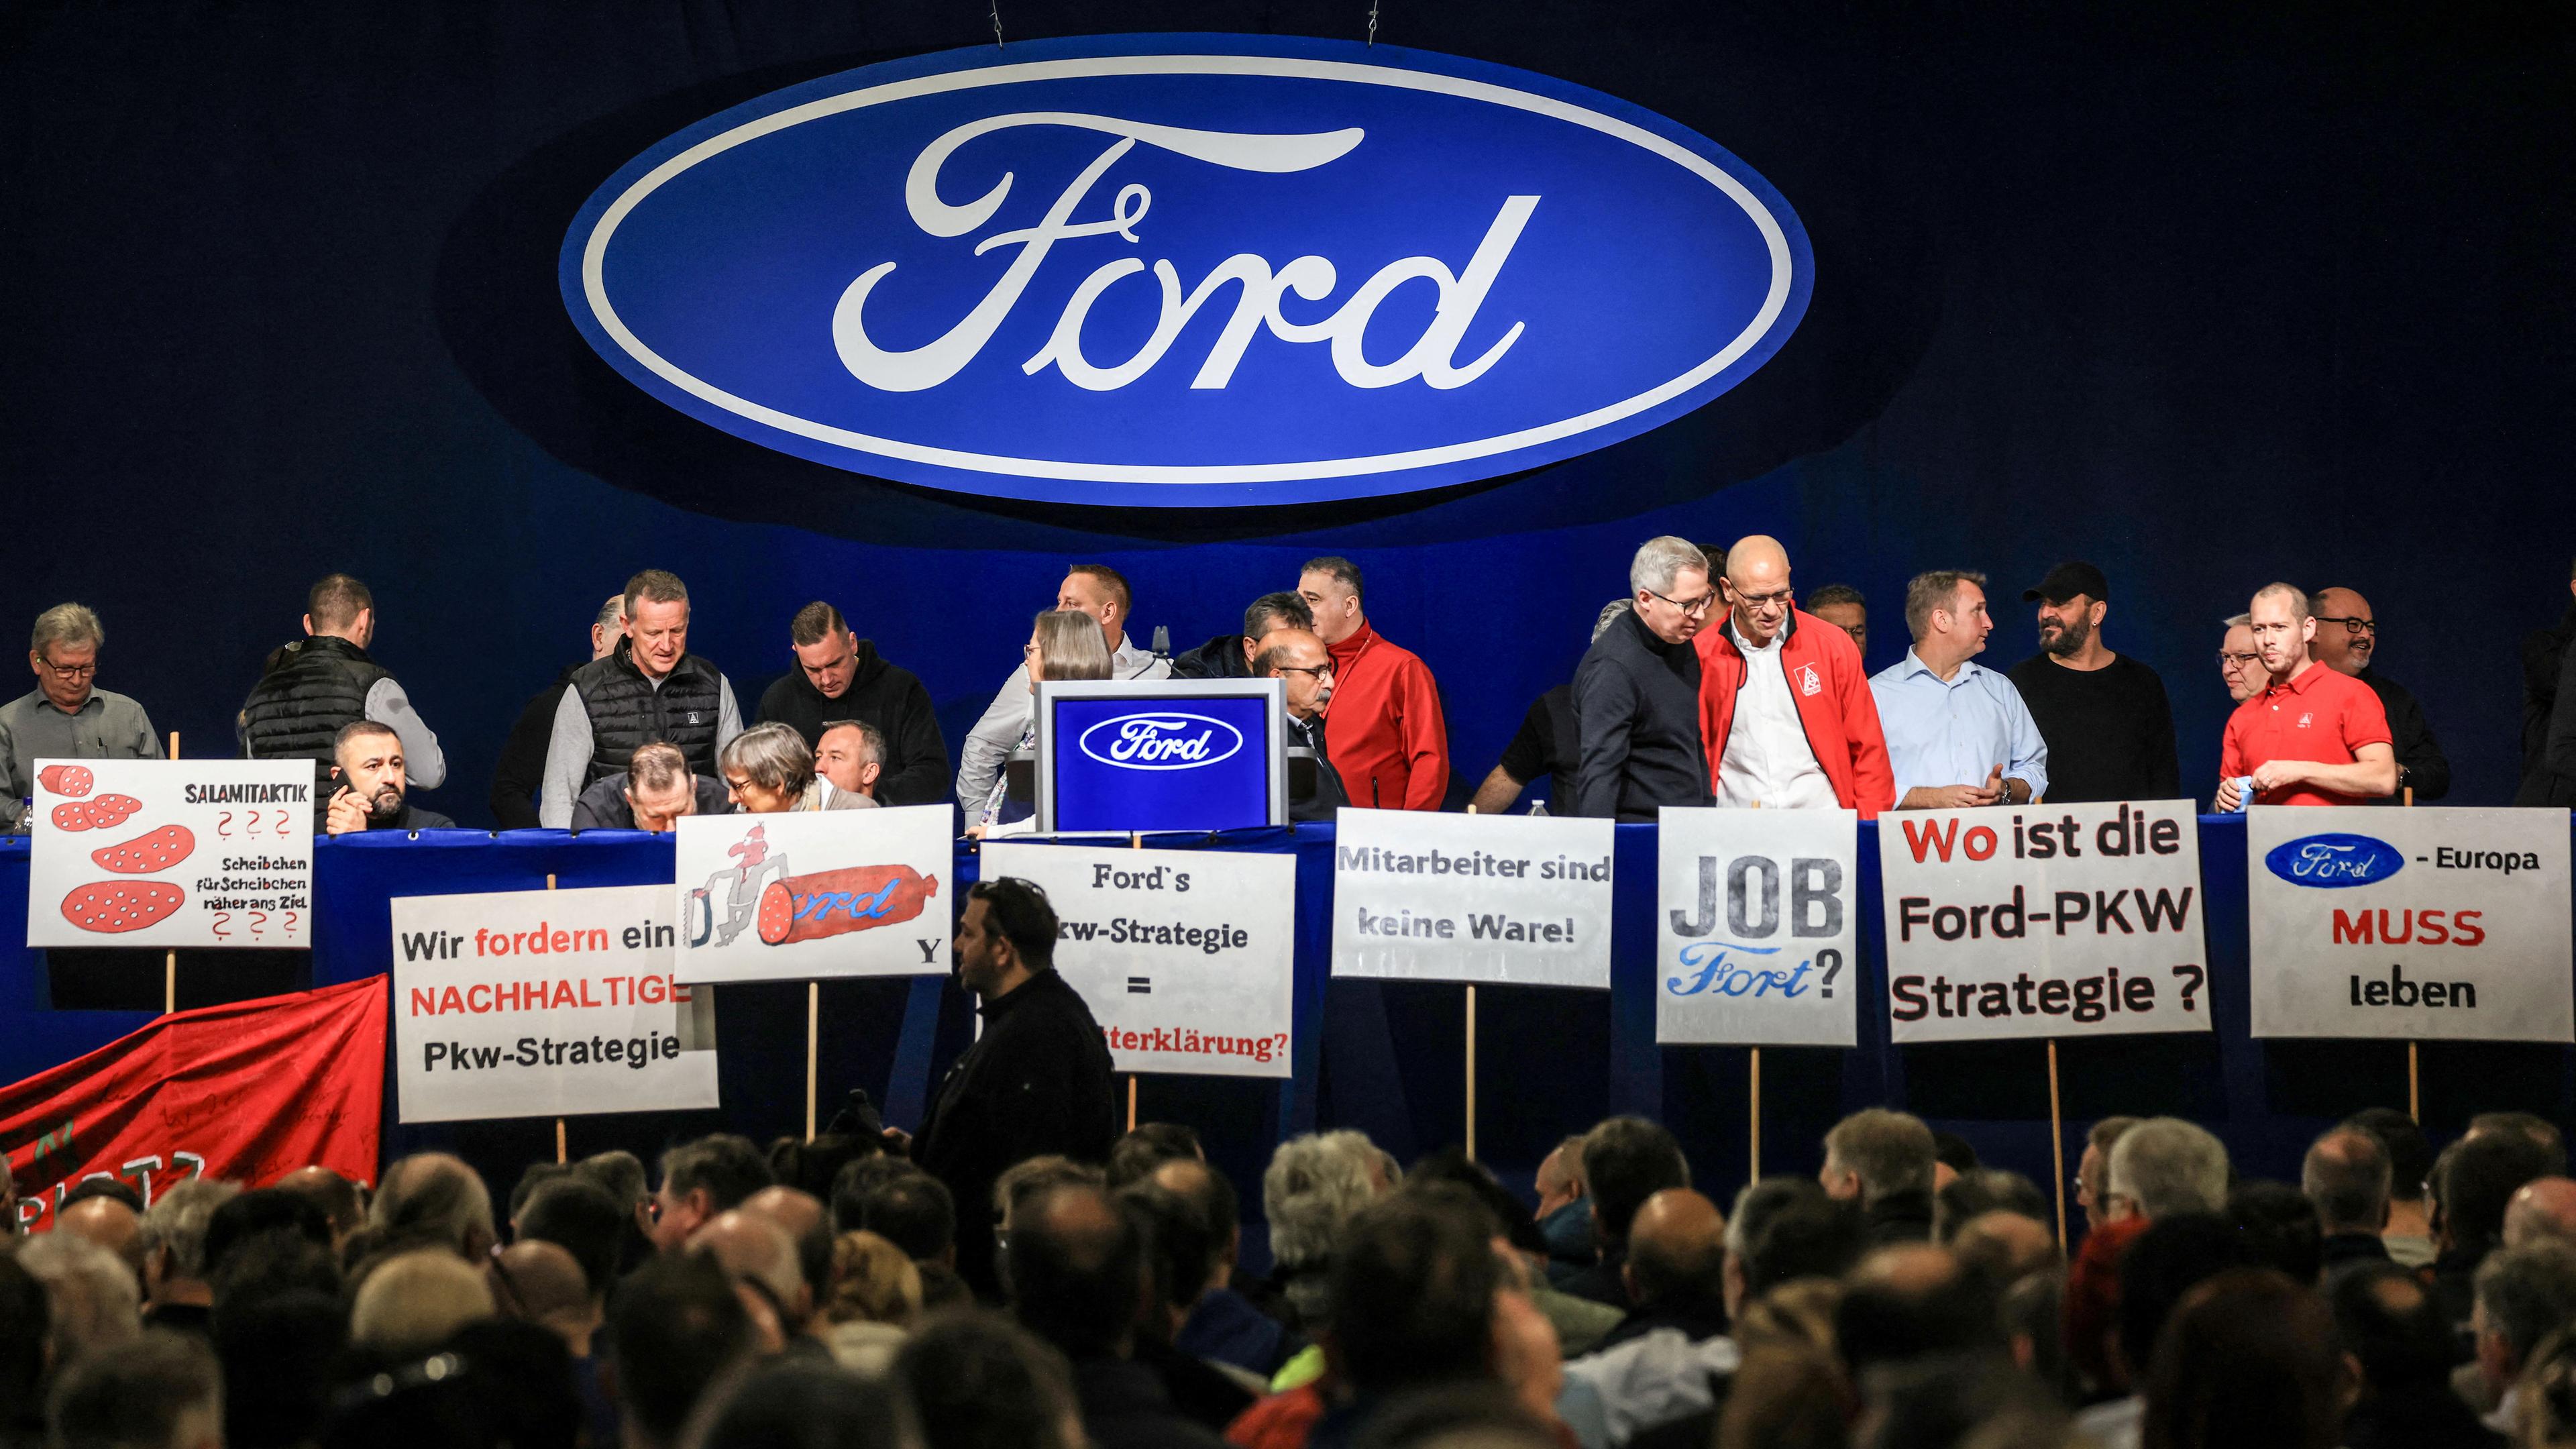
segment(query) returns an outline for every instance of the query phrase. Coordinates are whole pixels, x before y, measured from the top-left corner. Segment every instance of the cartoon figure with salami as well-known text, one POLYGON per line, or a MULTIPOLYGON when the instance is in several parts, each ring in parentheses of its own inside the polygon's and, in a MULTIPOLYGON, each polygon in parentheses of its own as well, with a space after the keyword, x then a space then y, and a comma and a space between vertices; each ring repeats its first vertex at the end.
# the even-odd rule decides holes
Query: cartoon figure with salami
POLYGON ((690 891, 687 910, 691 946, 704 946, 712 935, 717 946, 728 945, 753 923, 755 903, 761 898, 764 877, 786 878, 789 864, 783 852, 772 858, 763 826, 756 825, 725 854, 737 864, 710 875, 705 886, 690 891), (720 890, 728 911, 721 925, 715 920, 714 905, 720 890))

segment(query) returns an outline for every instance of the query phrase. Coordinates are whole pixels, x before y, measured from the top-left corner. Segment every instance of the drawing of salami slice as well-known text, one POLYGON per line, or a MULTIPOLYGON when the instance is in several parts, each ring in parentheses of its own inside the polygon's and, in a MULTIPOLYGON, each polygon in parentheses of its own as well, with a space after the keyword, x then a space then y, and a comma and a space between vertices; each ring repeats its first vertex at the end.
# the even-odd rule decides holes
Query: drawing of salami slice
POLYGON ((154 881, 95 882, 75 889, 65 897, 61 909, 66 919, 81 930, 109 934, 129 932, 153 925, 175 912, 184 901, 184 892, 176 885, 154 881))
POLYGON ((871 866, 829 871, 772 882, 761 894, 755 926, 762 941, 771 945, 820 938, 908 921, 920 915, 928 898, 938 893, 938 877, 924 877, 909 866, 871 866))
POLYGON ((67 802, 55 807, 50 818, 56 828, 69 832, 112 827, 120 824, 141 809, 142 802, 134 797, 107 793, 92 800, 67 802))
POLYGON ((38 775, 38 782, 44 790, 68 797, 77 798, 87 796, 94 784, 94 773, 86 767, 58 764, 44 768, 38 775))
POLYGON ((185 826, 172 824, 119 845, 104 847, 92 852, 91 858, 99 867, 118 874, 134 875, 161 871, 184 860, 193 852, 195 837, 185 826))

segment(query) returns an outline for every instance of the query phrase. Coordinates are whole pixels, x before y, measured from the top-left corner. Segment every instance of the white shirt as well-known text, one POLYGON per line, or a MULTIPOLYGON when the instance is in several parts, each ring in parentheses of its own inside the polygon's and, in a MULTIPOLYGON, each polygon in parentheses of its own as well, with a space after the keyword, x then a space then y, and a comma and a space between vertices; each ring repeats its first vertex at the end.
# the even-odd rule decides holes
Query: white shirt
POLYGON ((1622 1445, 1641 1432, 1708 1409, 1714 1402, 1711 1378, 1731 1376, 1740 1365, 1740 1353, 1733 1339, 1721 1336, 1693 1342, 1676 1328, 1658 1328, 1610 1349, 1567 1362, 1562 1370, 1566 1386, 1582 1385, 1598 1397, 1608 1446, 1622 1445))
POLYGON ((1831 782, 1817 760, 1800 719, 1783 664, 1785 631, 1775 634, 1767 648, 1749 646, 1731 620, 1724 626, 1729 640, 1743 653, 1747 664, 1745 679, 1737 692, 1733 717, 1719 763, 1715 804, 1722 808, 1831 809, 1840 806, 1831 782))
MULTIPOLYGON (((983 805, 1009 756, 1019 744, 1031 721, 1033 699, 1025 660, 1011 674, 961 746, 959 773, 955 782, 955 798, 969 813, 970 824, 983 805)), ((1170 662, 1137 645, 1131 636, 1123 635, 1119 646, 1112 656, 1111 678, 1118 680, 1168 678, 1170 662)))

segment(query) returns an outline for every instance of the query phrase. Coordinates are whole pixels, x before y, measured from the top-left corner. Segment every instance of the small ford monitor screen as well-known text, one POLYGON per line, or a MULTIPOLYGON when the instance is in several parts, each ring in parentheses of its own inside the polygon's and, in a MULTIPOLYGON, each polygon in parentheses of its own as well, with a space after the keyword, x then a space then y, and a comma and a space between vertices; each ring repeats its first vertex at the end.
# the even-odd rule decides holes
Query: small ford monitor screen
POLYGON ((1213 830, 1269 824, 1268 699, 1262 696, 1143 698, 1131 697, 1068 697, 1052 699, 1053 828, 1059 832, 1213 830))

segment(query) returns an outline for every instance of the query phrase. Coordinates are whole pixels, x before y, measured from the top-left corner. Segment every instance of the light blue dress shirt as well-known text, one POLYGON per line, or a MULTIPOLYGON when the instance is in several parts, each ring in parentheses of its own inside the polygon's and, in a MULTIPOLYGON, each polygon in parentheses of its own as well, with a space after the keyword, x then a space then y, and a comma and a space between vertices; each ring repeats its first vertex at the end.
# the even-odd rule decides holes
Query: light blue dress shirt
POLYGON ((1910 650, 1901 662, 1873 676, 1870 682, 1888 747, 1899 803, 1913 788, 1984 784, 1992 768, 2001 764, 2005 778, 2025 780, 2033 797, 2044 795, 2048 784, 2045 742, 2023 699, 2007 676, 1967 660, 1946 683, 1910 650))

